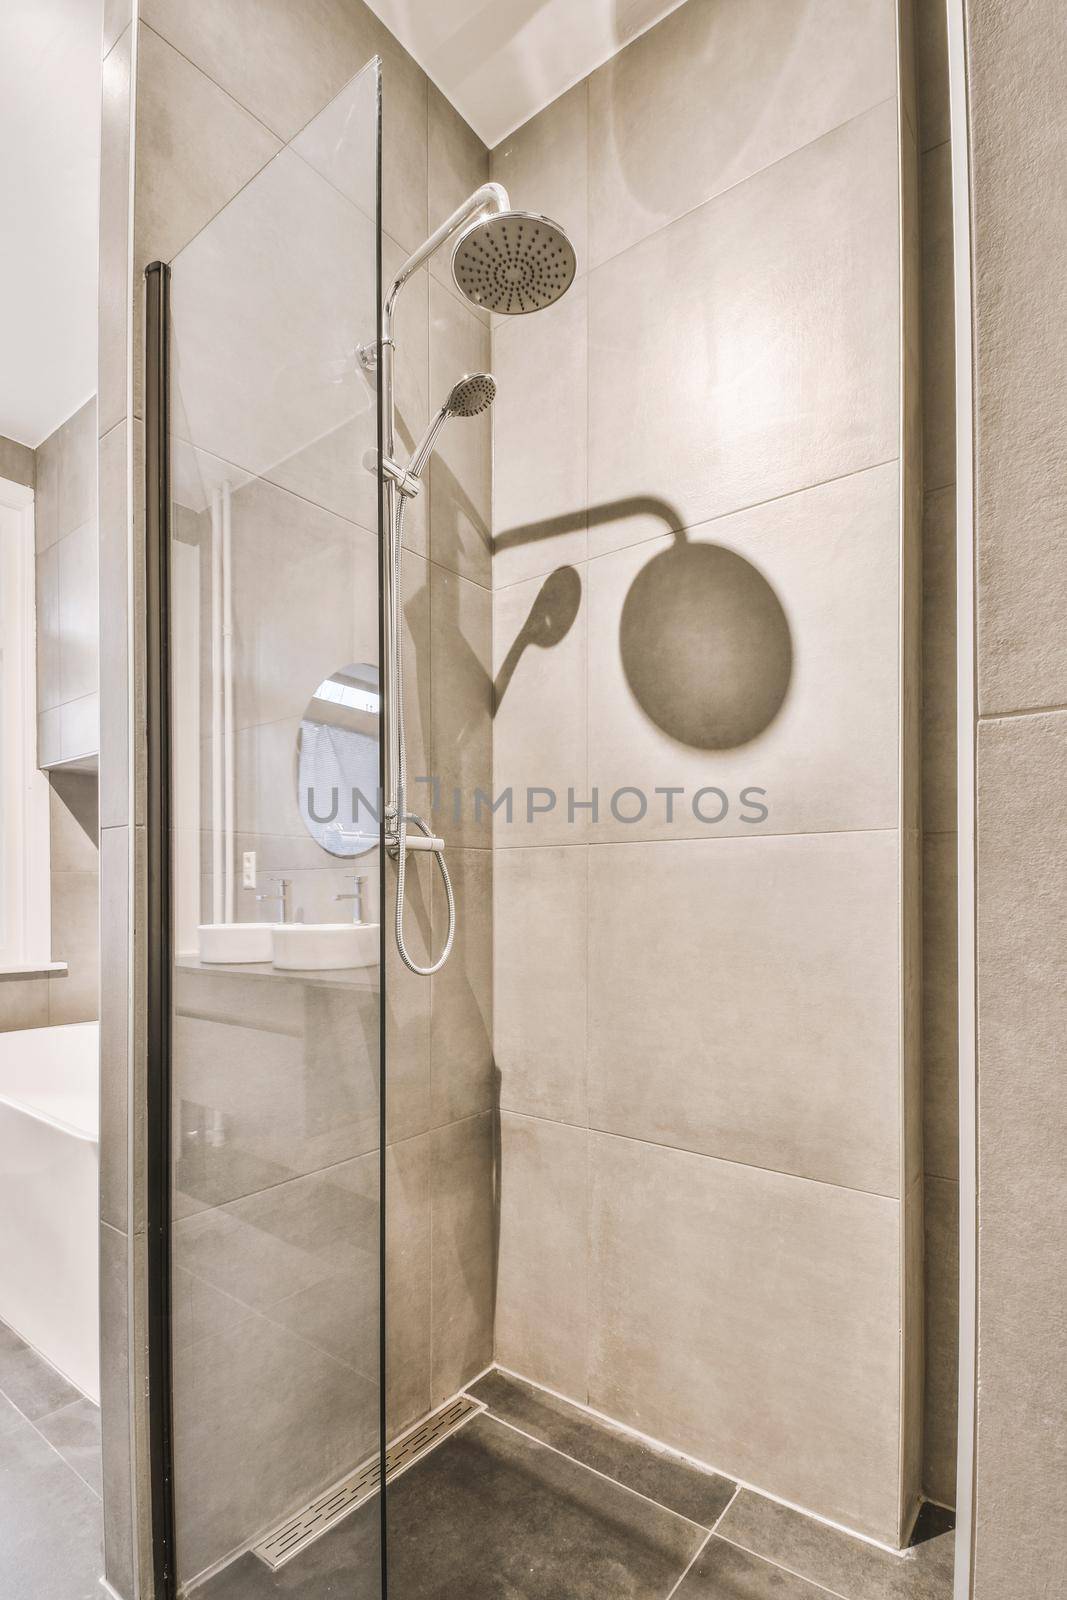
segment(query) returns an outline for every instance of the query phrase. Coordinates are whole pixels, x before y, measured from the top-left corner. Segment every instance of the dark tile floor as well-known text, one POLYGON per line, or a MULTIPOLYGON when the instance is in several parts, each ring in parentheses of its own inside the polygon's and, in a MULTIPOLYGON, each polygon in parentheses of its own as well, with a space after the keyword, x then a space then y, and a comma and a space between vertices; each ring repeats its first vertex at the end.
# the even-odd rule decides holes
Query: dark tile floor
POLYGON ((99 1411, 4 1324, 0 1322, 0 1594, 7 1600, 99 1600, 102 1565, 99 1411))
MULTIPOLYGON (((951 1600, 953 1537, 949 1517, 926 1507, 915 1547, 902 1558, 890 1555, 651 1448, 542 1391, 494 1371, 471 1388, 489 1408, 391 1485, 388 1498, 389 1600, 826 1600, 951 1600)), ((378 1593, 378 1510, 371 1501, 275 1574, 247 1554, 198 1593, 206 1600, 370 1600, 378 1593)))

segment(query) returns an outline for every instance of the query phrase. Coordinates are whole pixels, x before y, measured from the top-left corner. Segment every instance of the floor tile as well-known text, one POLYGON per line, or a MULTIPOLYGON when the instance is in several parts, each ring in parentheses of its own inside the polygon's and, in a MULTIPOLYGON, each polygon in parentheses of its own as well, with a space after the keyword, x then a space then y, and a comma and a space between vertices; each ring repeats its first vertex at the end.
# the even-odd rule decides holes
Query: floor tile
POLYGON ((255 1556, 246 1554, 197 1591, 200 1600, 275 1600, 275 1596, 293 1600, 376 1600, 381 1592, 380 1577, 379 1508, 377 1498, 364 1505, 277 1572, 273 1572, 255 1556))
POLYGON ((87 1399, 83 1398, 41 1418, 35 1425, 47 1441, 79 1476, 98 1496, 102 1494, 101 1441, 100 1408, 87 1399))
POLYGON ((559 1398, 496 1370, 474 1384, 469 1392, 486 1403, 491 1413, 589 1467, 706 1528, 710 1528, 726 1508, 736 1485, 717 1474, 707 1473, 679 1459, 657 1451, 607 1424, 601 1423, 559 1398))
POLYGON ((0 1323, 0 1390, 31 1422, 82 1398, 78 1390, 50 1366, 5 1324, 0 1323))
POLYGON ((671 1600, 825 1600, 825 1592, 796 1576, 714 1536, 677 1590, 671 1600))
POLYGON ((731 1505, 718 1530, 724 1538, 783 1566, 845 1600, 951 1600, 953 1576, 954 1537, 948 1516, 931 1507, 925 1510, 916 1534, 920 1541, 899 1557, 746 1490, 731 1505))
POLYGON ((391 1591, 408 1600, 444 1600, 445 1596, 504 1597, 526 1600, 662 1600, 701 1544, 702 1530, 526 1438, 485 1415, 468 1424, 416 1468, 397 1480, 390 1491, 389 1571, 391 1591))
POLYGON ((102 1565, 101 1509, 99 1499, 9 1401, 0 1398, 0 1595, 23 1600, 99 1600, 102 1565))

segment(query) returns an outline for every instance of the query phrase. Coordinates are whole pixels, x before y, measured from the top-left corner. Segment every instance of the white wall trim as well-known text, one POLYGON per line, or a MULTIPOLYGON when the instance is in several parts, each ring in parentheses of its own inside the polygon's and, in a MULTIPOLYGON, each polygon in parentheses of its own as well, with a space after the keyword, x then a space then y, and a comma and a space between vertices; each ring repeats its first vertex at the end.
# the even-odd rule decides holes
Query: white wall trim
POLYGON ((959 1379, 956 1528, 954 1600, 972 1600, 974 1578, 977 1340, 977 1068, 976 805, 977 694, 976 689, 976 557, 974 523, 974 391, 971 204, 965 0, 947 0, 947 17, 954 257, 956 412, 957 699, 958 943, 959 1157, 959 1379))

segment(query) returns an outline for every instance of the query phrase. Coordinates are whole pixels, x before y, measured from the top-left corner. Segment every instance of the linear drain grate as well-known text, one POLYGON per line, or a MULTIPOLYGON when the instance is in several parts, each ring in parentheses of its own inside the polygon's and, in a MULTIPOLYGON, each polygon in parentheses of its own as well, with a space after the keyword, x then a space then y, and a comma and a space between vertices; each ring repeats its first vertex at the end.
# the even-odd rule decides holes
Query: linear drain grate
MULTIPOLYGON (((253 1553, 275 1571, 378 1491, 380 1479, 380 1460, 376 1456, 254 1546, 253 1553)), ((471 1418, 486 1410, 485 1405, 465 1394, 461 1394, 397 1439, 386 1451, 386 1481, 390 1482, 428 1453, 471 1418)))

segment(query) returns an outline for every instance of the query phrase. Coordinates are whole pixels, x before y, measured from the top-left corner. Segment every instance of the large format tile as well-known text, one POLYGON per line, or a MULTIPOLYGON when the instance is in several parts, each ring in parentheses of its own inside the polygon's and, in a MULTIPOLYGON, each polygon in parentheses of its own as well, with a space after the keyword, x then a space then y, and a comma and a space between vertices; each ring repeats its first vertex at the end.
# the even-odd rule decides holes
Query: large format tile
POLYGON ((101 1354, 101 1433, 102 1477, 105 1525, 105 1576, 119 1594, 132 1594, 134 1583, 133 1478, 131 1458, 131 1405, 129 1359, 130 1338, 128 1315, 129 1242, 126 1234, 102 1222, 100 1229, 101 1302, 100 1350, 101 1354))
POLYGON ((950 113, 947 50, 947 8, 936 0, 913 0, 920 142, 924 152, 948 140, 950 113))
POLYGON ((363 457, 377 443, 374 388, 353 353, 375 337, 375 254, 372 222, 307 163, 286 149, 266 165, 184 250, 174 264, 171 289, 174 338, 175 433, 234 468, 261 476, 372 531, 377 529, 377 490, 363 457))
POLYGON ((493 368, 499 387, 494 409, 493 550, 493 586, 498 588, 584 559, 586 552, 587 460, 587 283, 579 280, 559 302, 536 316, 503 319, 493 335, 493 368))
POLYGON ((957 982, 957 835, 949 833, 927 835, 923 847, 923 1033, 924 1163, 926 1172, 943 1178, 955 1178, 958 1171, 959 1028, 957 982))
POLYGON ((676 1456, 655 1448, 553 1395, 500 1371, 492 1371, 469 1391, 488 1405, 491 1413, 545 1444, 704 1527, 711 1528, 725 1510, 736 1485, 716 1474, 705 1472, 676 1456))
POLYGON ((992 1539, 976 1588, 982 1600, 1011 1592, 1040 1592, 1053 1568, 1044 1558, 1050 1528, 1061 1524, 1067 1405, 1062 1377, 1067 1365, 1067 1259, 1063 1250, 1067 1213, 1062 1154, 1067 1143, 1067 1103, 1063 1091, 1063 1041, 1067 1027, 1067 993, 1063 981, 1063 953, 1067 945, 1067 902, 1060 891, 1067 824, 1067 713, 980 722, 978 738, 978 952, 979 1119, 978 1224, 980 1232, 979 1329, 978 1502, 1011 1519, 1012 1533, 992 1539), (1032 1568, 1025 1552, 1031 1547, 1037 1554, 1032 1568))
POLYGON ((706 523, 686 536, 663 537, 608 554, 588 564, 589 783, 601 802, 592 837, 623 839, 897 827, 899 806, 900 676, 899 522, 898 473, 894 463, 706 523), (612 797, 627 786, 641 790, 647 809, 634 796, 612 797), (683 788, 671 812, 665 790, 683 788))
POLYGON ((55 547, 58 567, 58 607, 61 699, 70 700, 96 692, 99 686, 98 539, 95 508, 95 469, 92 518, 74 532, 60 539, 55 547))
MULTIPOLYGON (((586 272, 588 265, 588 79, 584 79, 500 142, 492 152, 492 178, 506 187, 513 206, 547 216, 564 227, 575 249, 579 277, 586 272)), ((496 318, 497 331, 510 325, 505 319, 496 318)))
POLYGON ((214 1206, 364 1154, 377 1147, 379 1114, 379 1007, 375 988, 316 986, 272 976, 249 978, 200 972, 183 973, 175 997, 174 1039, 175 1125, 175 1187, 189 1206, 214 1206))
MULTIPOLYGON (((898 166, 896 108, 887 104, 851 122, 688 215, 594 272, 589 288, 590 518, 608 502, 639 508, 651 496, 670 501, 667 524, 680 529, 719 514, 893 459, 899 450, 898 166)), ((590 554, 607 547, 611 528, 590 534, 590 554)), ((651 517, 648 530, 662 531, 662 521, 651 517)))
POLYGON ((430 570, 432 728, 434 773, 440 787, 440 798, 432 812, 433 829, 454 846, 489 847, 493 819, 487 804, 475 805, 478 790, 489 796, 492 774, 492 595, 488 589, 433 563, 430 570))
POLYGON ((128 1115, 129 1093, 128 1015, 129 953, 128 931, 130 831, 125 827, 109 827, 101 830, 100 853, 100 1213, 102 1221, 123 1232, 128 1224, 128 1115))
POLYGON ((493 959, 494 1005, 494 1054, 500 1080, 499 1101, 501 1109, 581 1125, 587 1121, 586 1076, 587 947, 589 932, 587 897, 587 853, 584 848, 538 848, 497 851, 494 860, 493 959))
POLYGON ((388 1149, 385 1172, 386 1223, 386 1333, 387 1435, 392 1439, 431 1410, 431 1135, 425 1133, 393 1145, 388 1149))
MULTIPOLYGON (((435 229, 489 178, 489 153, 478 136, 433 82, 427 83, 427 161, 428 230, 435 229)), ((451 246, 434 253, 429 264, 429 274, 458 295, 451 268, 451 246)), ((479 307, 476 312, 482 320, 487 320, 487 315, 479 307)))
POLYGON ((382 1590, 382 1559, 380 1539, 380 1507, 377 1498, 370 1500, 314 1542, 298 1557, 274 1572, 251 1553, 245 1554, 211 1578, 201 1591, 204 1600, 273 1600, 288 1596, 290 1600, 347 1600, 354 1595, 363 1600, 375 1600, 382 1590))
POLYGON ((130 191, 131 58, 133 31, 127 19, 117 43, 106 54, 101 71, 100 194, 98 276, 98 427, 101 437, 121 421, 127 410, 127 378, 128 328, 131 291, 129 245, 131 228, 130 191))
POLYGON ((587 693, 588 566, 562 566, 549 574, 493 592, 493 652, 494 674, 493 753, 494 800, 493 835, 496 846, 580 842, 591 825, 587 784, 587 693))
POLYGON ((676 1590, 677 1600, 822 1600, 825 1592, 777 1566, 764 1561, 718 1537, 713 1537, 676 1590))
POLYGON ((430 1600, 436 1596, 522 1595, 523 1600, 603 1600, 607 1596, 626 1596, 628 1600, 662 1600, 699 1546, 704 1531, 484 1416, 473 1420, 394 1484, 389 1494, 389 1587, 409 1600, 430 1600))
POLYGON ((586 1129, 504 1113, 500 1120, 499 1240, 494 1351, 502 1366, 584 1401, 587 1389, 588 1296, 588 1137, 586 1129))
POLYGON ((5 1324, 0 1321, 0 1391, 29 1421, 34 1422, 50 1413, 75 1402, 81 1398, 78 1390, 5 1324))
MULTIPOLYGON (((493 856, 490 850, 451 850, 447 857, 456 907, 455 945, 444 967, 429 980, 431 991, 431 1043, 432 1123, 437 1126, 492 1109, 496 1101, 493 1056, 492 935, 493 883, 493 856)), ((447 908, 444 891, 434 867, 434 957, 438 956, 447 928, 447 908)))
POLYGON ((928 832, 955 831, 957 823, 956 549, 956 490, 951 486, 925 495, 923 515, 922 809, 924 829, 928 832))
POLYGON ((495 1197, 496 1168, 494 1118, 489 1112, 432 1131, 432 1194, 431 1198, 432 1326, 433 1333, 431 1405, 439 1405, 489 1365, 492 1358, 496 1255, 495 1197))
MULTIPOLYGON (((727 1512, 718 1530, 723 1538, 806 1579, 844 1600, 951 1600, 954 1540, 951 1530, 938 1532, 899 1557, 747 1490, 742 1490, 727 1512)), ((944 1529, 945 1518, 930 1519, 938 1529, 944 1529)), ((695 1590, 694 1600, 703 1592, 695 1590)))
POLYGON ((899 1395, 899 1207, 895 1201, 630 1140, 591 1133, 591 1320, 589 1400, 592 1407, 715 1467, 888 1542, 897 1538, 899 1395))
POLYGON ((925 1378, 923 1492, 940 1505, 956 1504, 956 1463, 958 1434, 959 1310, 959 1254, 960 1216, 958 1183, 928 1175, 925 1182, 925 1341, 924 1352, 925 1378))
POLYGON ((101 1438, 100 1407, 83 1398, 47 1415, 37 1422, 38 1430, 68 1464, 99 1497, 102 1493, 101 1438))
POLYGON ((279 149, 279 142, 267 129, 157 33, 143 23, 139 26, 137 80, 137 185, 135 201, 135 271, 153 259, 171 260, 233 197, 279 149))
POLYGON ((589 81, 591 257, 596 264, 896 93, 896 16, 892 0, 833 0, 813 6, 804 0, 755 0, 741 8, 725 0, 706 0, 679 8, 593 74, 589 81))
POLYGON ((954 276, 953 225, 950 146, 947 142, 925 156, 922 165, 922 246, 923 478, 928 491, 954 483, 956 475, 954 276))
POLYGON ((16 1410, 0 1395, 0 1502, 4 1535, 0 1540, 0 1591, 16 1600, 99 1600, 101 1565, 101 1511, 99 1498, 16 1410))
MULTIPOLYGON (((490 586, 492 502, 492 412, 490 408, 472 417, 450 418, 441 434, 428 468, 430 555, 435 563, 486 587, 490 586)), ((490 329, 456 296, 432 278, 429 287, 429 405, 431 413, 445 403, 453 386, 466 375, 491 371, 490 329)))
POLYGON ((589 1121, 593 1128, 887 1195, 899 1194, 897 886, 900 859, 895 833, 867 833, 590 848, 589 1121), (670 1047, 664 1050, 664 1019, 669 1019, 670 1047))
POLYGON ((97 404, 94 396, 68 418, 59 431, 57 535, 61 540, 82 528, 96 515, 97 497, 97 404))

